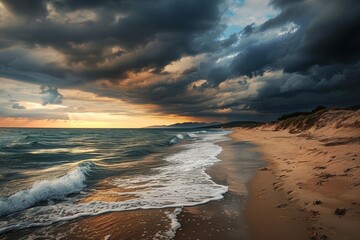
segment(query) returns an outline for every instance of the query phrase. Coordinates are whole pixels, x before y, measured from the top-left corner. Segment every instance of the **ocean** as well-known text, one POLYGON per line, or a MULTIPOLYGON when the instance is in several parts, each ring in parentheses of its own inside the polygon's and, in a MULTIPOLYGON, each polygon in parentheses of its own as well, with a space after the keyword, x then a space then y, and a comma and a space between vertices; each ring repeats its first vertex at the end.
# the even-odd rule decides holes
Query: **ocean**
POLYGON ((0 234, 33 228, 51 226, 56 223, 112 212, 117 212, 141 209, 159 209, 170 208, 174 210, 167 213, 170 226, 167 232, 159 233, 158 239, 171 239, 179 227, 176 217, 184 206, 194 206, 221 199, 228 190, 228 186, 214 182, 205 169, 220 161, 217 156, 223 151, 220 143, 228 140, 229 131, 215 130, 200 131, 196 130, 156 129, 13 129, 1 128, 0 133, 0 234))

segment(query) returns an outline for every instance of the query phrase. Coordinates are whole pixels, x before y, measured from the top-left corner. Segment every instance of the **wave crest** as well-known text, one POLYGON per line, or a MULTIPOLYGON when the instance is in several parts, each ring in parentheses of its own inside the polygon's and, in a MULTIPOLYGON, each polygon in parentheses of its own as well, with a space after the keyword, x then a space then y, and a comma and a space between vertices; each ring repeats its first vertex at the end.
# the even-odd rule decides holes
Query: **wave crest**
POLYGON ((83 164, 74 170, 59 178, 51 180, 44 180, 39 182, 35 182, 30 189, 20 191, 0 201, 0 217, 15 212, 29 208, 43 201, 56 200, 61 200, 67 195, 81 191, 85 186, 86 175, 90 169, 90 164, 83 164))

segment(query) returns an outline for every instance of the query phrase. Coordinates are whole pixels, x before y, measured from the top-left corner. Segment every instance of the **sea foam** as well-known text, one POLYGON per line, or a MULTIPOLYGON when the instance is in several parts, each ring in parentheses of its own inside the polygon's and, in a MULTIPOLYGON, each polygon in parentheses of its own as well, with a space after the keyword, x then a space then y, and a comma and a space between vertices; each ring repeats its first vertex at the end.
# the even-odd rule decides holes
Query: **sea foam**
POLYGON ((192 138, 198 137, 199 136, 195 133, 188 133, 187 135, 192 138))
POLYGON ((184 136, 181 134, 177 134, 176 136, 170 139, 169 143, 170 145, 177 144, 179 141, 180 140, 184 139, 184 136))
POLYGON ((221 199, 223 193, 227 192, 227 187, 216 183, 212 179, 204 170, 220 160, 216 156, 221 153, 222 148, 216 143, 227 139, 224 132, 219 133, 215 133, 203 135, 201 138, 182 146, 182 150, 166 157, 165 159, 169 164, 165 166, 152 169, 152 174, 135 176, 128 178, 120 178, 115 180, 115 184, 119 187, 126 189, 126 195, 132 195, 136 197, 133 201, 142 208, 151 205, 156 208, 163 207, 168 207, 189 206, 207 202, 213 200, 221 199), (146 189, 141 191, 138 189, 146 189))

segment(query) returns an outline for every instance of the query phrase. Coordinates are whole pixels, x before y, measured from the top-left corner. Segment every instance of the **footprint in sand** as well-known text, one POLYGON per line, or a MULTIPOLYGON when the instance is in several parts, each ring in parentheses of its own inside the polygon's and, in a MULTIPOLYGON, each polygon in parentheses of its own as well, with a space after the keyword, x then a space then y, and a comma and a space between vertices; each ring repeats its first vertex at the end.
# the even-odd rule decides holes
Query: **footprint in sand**
POLYGON ((274 182, 273 185, 274 187, 278 187, 283 185, 285 183, 279 182, 274 182))
POLYGON ((304 212, 306 209, 307 208, 300 207, 296 209, 300 212, 304 212))
POLYGON ((313 205, 320 205, 324 203, 320 200, 315 199, 313 202, 313 205))
POLYGON ((284 184, 281 182, 276 182, 274 183, 273 184, 274 187, 273 190, 277 191, 281 191, 284 189, 280 187, 284 184))
POLYGON ((302 189, 304 183, 303 182, 299 182, 295 184, 297 185, 299 189, 302 189))
POLYGON ((310 161, 303 160, 302 161, 298 161, 298 163, 306 163, 310 161))
POLYGON ((318 186, 323 186, 323 184, 324 182, 328 182, 330 180, 322 180, 318 181, 315 185, 318 186))
POLYGON ((282 175, 280 175, 279 178, 288 178, 289 176, 284 174, 282 175))
POLYGON ((287 204, 280 204, 276 207, 279 208, 285 208, 289 205, 287 204))
POLYGON ((316 166, 312 169, 317 170, 322 170, 326 169, 326 166, 316 166))
POLYGON ((319 211, 311 210, 309 212, 312 217, 315 217, 321 214, 320 213, 319 211))

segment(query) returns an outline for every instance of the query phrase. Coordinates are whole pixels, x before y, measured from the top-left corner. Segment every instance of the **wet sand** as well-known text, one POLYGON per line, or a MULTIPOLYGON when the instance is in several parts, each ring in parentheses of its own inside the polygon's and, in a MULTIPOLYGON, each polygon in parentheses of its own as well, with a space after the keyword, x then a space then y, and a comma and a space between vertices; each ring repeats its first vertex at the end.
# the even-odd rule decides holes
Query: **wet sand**
MULTIPOLYGON (((264 166, 264 162, 259 160, 259 154, 251 150, 254 146, 248 143, 229 140, 219 144, 223 147, 222 153, 217 157, 222 160, 206 170, 215 182, 229 186, 229 191, 225 194, 223 199, 192 207, 184 207, 181 212, 177 217, 181 227, 177 229, 175 239, 248 239, 248 228, 246 220, 244 217, 244 211, 248 195, 247 185, 256 172, 257 169, 264 166)), ((171 221, 167 215, 175 210, 173 207, 168 209, 150 210, 141 210, 117 212, 82 218, 67 222, 60 222, 47 227, 29 229, 15 232, 3 236, 3 239, 18 239, 22 237, 26 237, 30 238, 36 236, 40 239, 107 239, 156 239, 154 236, 158 239, 167 239, 166 233, 170 228, 171 221)))
POLYGON ((220 144, 223 148, 223 152, 218 157, 222 160, 207 171, 214 181, 228 186, 230 190, 224 196, 222 200, 210 202, 206 204, 193 207, 185 207, 182 213, 178 217, 181 227, 177 232, 175 239, 212 239, 216 240, 221 239, 249 239, 248 234, 248 227, 244 217, 244 211, 248 195, 248 186, 249 181, 254 175, 257 169, 264 166, 264 162, 259 160, 259 154, 251 150, 255 145, 243 142, 228 141, 220 144))

